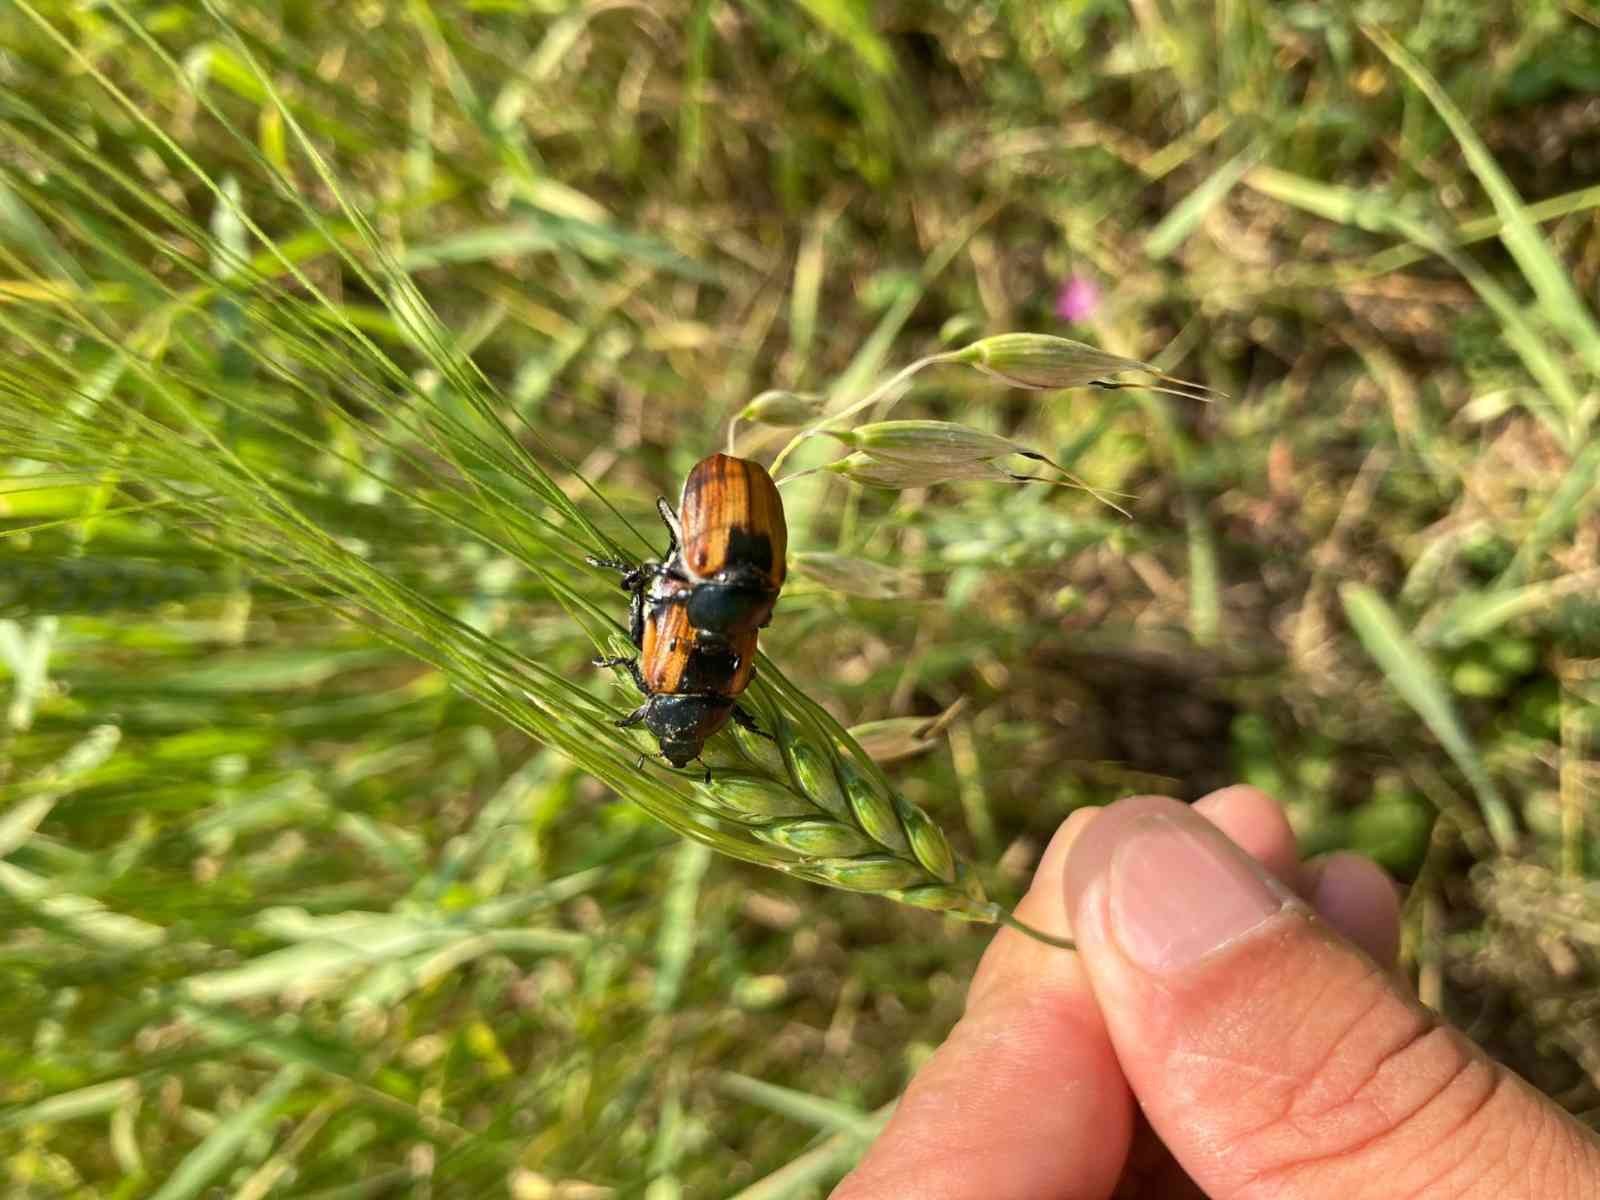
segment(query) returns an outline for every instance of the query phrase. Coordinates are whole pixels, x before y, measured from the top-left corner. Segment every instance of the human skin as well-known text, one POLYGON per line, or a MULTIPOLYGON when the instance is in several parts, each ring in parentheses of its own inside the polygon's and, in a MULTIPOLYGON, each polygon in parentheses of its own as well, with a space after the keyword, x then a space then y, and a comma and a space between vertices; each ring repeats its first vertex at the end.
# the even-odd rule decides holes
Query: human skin
POLYGON ((1072 814, 1049 845, 1017 916, 1050 934, 1076 938, 1078 952, 1063 952, 1007 929, 997 935, 974 976, 963 1018, 912 1083, 882 1135, 831 1200, 1096 1200, 1107 1197, 1209 1197, 1214 1200, 1573 1199, 1600 1195, 1600 1140, 1418 1003, 1393 971, 1398 942, 1398 903, 1393 885, 1374 864, 1351 854, 1302 863, 1280 808, 1257 789, 1234 786, 1190 805, 1147 795, 1072 814))

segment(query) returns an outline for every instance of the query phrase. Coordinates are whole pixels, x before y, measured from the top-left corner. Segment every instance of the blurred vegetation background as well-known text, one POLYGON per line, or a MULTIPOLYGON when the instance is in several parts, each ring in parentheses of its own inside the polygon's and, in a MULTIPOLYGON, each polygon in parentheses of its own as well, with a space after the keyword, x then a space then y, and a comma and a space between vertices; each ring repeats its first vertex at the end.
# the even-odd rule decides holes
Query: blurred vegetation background
MULTIPOLYGON (((1304 2, 712 0, 272 2, 0 2, 0 790, 0 1185, 9 1197, 822 1196, 958 1010, 987 931, 878 898, 825 890, 685 843, 470 687, 475 656, 438 650, 464 632, 620 706, 567 593, 622 616, 614 582, 577 564, 586 521, 623 536, 609 502, 654 544, 650 504, 725 439, 729 415, 772 386, 851 399, 916 357, 1003 330, 1053 332, 1142 358, 1231 395, 1209 406, 1139 391, 1024 393, 963 373, 926 373, 895 413, 958 420, 1018 439, 1127 499, 1128 519, 1068 489, 965 482, 889 493, 815 475, 786 489, 794 549, 827 558, 795 577, 762 644, 773 662, 846 725, 960 709, 936 740, 888 769, 1003 902, 1016 899, 1046 838, 1072 808, 1151 789, 1189 797, 1242 778, 1282 798, 1308 853, 1356 847, 1407 882, 1406 960, 1423 997, 1577 1113, 1600 1107, 1593 745, 1600 695, 1600 530, 1593 513, 1600 250, 1600 10, 1582 0, 1304 2), (505 488, 459 467, 502 446, 525 456, 526 491, 505 488)), ((741 425, 740 449, 770 459, 784 433, 741 425)))

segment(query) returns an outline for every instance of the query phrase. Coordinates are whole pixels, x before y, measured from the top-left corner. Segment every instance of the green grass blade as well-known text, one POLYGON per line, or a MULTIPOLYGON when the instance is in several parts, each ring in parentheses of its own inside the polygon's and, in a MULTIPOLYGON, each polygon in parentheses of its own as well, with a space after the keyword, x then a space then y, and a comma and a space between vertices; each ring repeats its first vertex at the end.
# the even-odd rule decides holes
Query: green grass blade
POLYGON ((1554 492, 1538 511, 1531 528, 1521 540, 1513 559, 1496 582, 1496 587, 1512 587, 1524 582, 1536 569, 1540 561, 1553 542, 1574 526, 1600 496, 1597 483, 1600 479, 1600 440, 1584 448, 1574 460, 1554 492))
POLYGON ((40 265, 51 269, 55 276, 70 283, 79 290, 89 290, 91 283, 89 277, 18 193, 0 175, 0 246, 29 255, 40 265))
POLYGON ((1524 313, 1521 303, 1485 269, 1450 242, 1445 235, 1383 196, 1365 194, 1343 186, 1328 184, 1272 168, 1257 167, 1248 174, 1250 185, 1256 190, 1333 222, 1385 233, 1399 234, 1449 263, 1472 287, 1499 321, 1505 340, 1548 396, 1532 395, 1525 402, 1567 449, 1574 450, 1581 440, 1576 431, 1581 424, 1582 394, 1560 357, 1524 313))
POLYGON ((1400 696, 1415 710, 1468 780, 1478 798, 1483 818, 1497 849, 1506 855, 1514 852, 1518 840, 1517 827, 1508 802, 1500 792, 1454 708, 1442 679, 1424 652, 1415 643, 1401 625, 1395 613, 1375 590, 1360 584, 1344 584, 1339 593, 1348 619, 1362 644, 1400 696))
MULTIPOLYGON (((806 1200, 819 1194, 819 1187, 829 1182, 858 1161, 868 1143, 859 1133, 841 1132, 833 1135, 776 1171, 730 1196, 727 1200, 806 1200)), ((870 1118, 874 1124, 873 1136, 885 1126, 895 1107, 891 1104, 873 1113, 870 1118)))
POLYGON ((297 1066, 282 1067, 249 1104, 217 1125, 201 1144, 185 1157, 165 1184, 151 1196, 151 1200, 187 1200, 198 1195, 229 1167, 252 1135, 263 1129, 276 1118, 278 1106, 301 1081, 306 1073, 297 1066))
POLYGON ((1427 69, 1394 38, 1381 29, 1367 27, 1367 36, 1420 90, 1452 132, 1468 164, 1490 198, 1503 223, 1499 236, 1534 290, 1544 314, 1553 326, 1563 331, 1583 357, 1591 372, 1600 374, 1600 327, 1576 290, 1571 279, 1539 231, 1517 191, 1463 113, 1427 69))
POLYGON ((888 45, 877 32, 872 23, 873 6, 857 0, 800 0, 800 5, 822 29, 841 40, 875 76, 886 78, 894 74, 894 57, 888 45))
POLYGON ((875 1135, 878 1125, 874 1114, 864 1113, 854 1107, 728 1071, 718 1077, 719 1089, 726 1093, 827 1133, 848 1133, 867 1140, 875 1135))
POLYGON ((1600 582, 1600 569, 1591 569, 1534 584, 1460 596, 1449 604, 1438 621, 1428 625, 1426 643, 1448 649, 1457 649, 1469 643, 1489 636, 1510 622, 1553 607, 1564 598, 1576 595, 1593 595, 1600 582))
POLYGON ((1214 537, 1203 506, 1193 494, 1186 494, 1184 502, 1185 530, 1188 549, 1191 635, 1197 646, 1211 646, 1217 643, 1221 627, 1221 576, 1214 537))
POLYGON ((652 1007, 659 1012, 670 1012, 675 1006, 693 955, 697 929, 696 914, 703 879, 711 864, 712 851, 701 843, 685 840, 674 855, 671 876, 662 903, 661 927, 656 940, 656 974, 651 1001, 652 1007))
POLYGON ((1220 203, 1253 165, 1258 154, 1253 150, 1245 150, 1226 161, 1181 201, 1157 224, 1144 241, 1144 253, 1153 260, 1164 259, 1178 249, 1216 204, 1220 203))
POLYGON ((0 1130, 32 1125, 51 1125, 61 1122, 105 1115, 136 1099, 139 1094, 139 1086, 133 1079, 122 1078, 62 1093, 0 1113, 0 1130))

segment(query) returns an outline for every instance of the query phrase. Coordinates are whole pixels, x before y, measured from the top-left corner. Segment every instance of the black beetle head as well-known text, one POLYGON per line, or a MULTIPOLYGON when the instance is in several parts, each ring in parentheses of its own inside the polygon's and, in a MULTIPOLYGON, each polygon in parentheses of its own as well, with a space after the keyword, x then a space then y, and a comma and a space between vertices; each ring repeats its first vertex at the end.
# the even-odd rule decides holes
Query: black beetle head
POLYGON ((704 743, 700 741, 686 740, 684 741, 660 741, 660 754, 674 767, 683 768, 700 756, 704 743))
POLYGON ((706 741, 726 724, 735 705, 732 699, 714 695, 656 695, 650 700, 645 718, 645 725, 657 738, 662 756, 675 767, 683 767, 700 755, 706 741))

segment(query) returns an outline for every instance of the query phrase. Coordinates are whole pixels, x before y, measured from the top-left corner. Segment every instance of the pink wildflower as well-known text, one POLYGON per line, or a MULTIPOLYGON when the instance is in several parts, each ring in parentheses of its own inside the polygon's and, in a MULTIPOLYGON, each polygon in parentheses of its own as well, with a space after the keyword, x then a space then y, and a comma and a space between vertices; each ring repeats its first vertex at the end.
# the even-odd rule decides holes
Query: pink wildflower
POLYGON ((1099 306, 1102 298, 1100 288, 1088 276, 1073 274, 1063 282, 1056 298, 1055 314, 1064 321, 1075 322, 1086 320, 1099 306))

